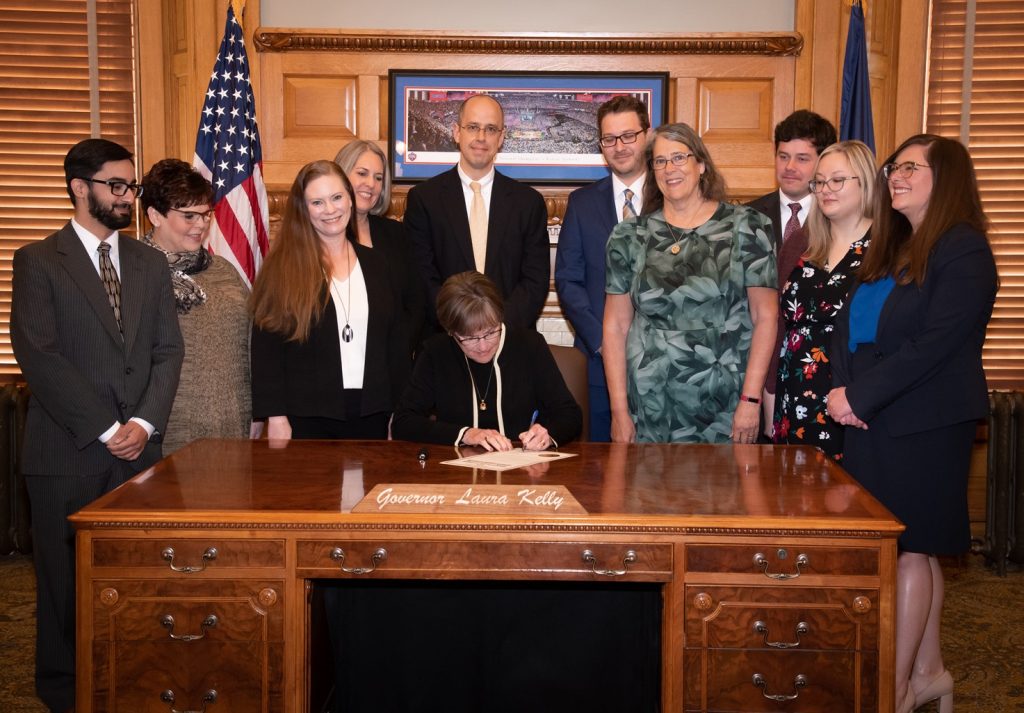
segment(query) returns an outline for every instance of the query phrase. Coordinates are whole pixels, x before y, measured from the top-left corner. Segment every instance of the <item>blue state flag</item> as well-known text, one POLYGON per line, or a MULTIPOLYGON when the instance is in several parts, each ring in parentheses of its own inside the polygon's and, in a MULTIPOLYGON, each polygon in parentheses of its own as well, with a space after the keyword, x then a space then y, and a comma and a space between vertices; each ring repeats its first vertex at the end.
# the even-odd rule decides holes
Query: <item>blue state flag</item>
POLYGON ((840 125, 840 140, 856 139, 862 141, 875 151, 874 135, 871 104, 870 83, 868 69, 865 24, 865 18, 859 0, 852 5, 844 61, 840 125))

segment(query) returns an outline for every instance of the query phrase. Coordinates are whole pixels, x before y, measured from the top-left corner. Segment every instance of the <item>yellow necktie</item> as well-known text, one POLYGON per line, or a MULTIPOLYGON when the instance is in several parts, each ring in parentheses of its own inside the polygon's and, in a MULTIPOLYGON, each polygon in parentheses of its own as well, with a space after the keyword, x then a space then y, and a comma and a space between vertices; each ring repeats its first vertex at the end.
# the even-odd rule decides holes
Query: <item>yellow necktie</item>
POLYGON ((473 193, 469 219, 472 245, 476 269, 479 273, 484 273, 487 244, 487 234, 488 226, 487 213, 481 191, 481 183, 472 180, 470 187, 473 193))

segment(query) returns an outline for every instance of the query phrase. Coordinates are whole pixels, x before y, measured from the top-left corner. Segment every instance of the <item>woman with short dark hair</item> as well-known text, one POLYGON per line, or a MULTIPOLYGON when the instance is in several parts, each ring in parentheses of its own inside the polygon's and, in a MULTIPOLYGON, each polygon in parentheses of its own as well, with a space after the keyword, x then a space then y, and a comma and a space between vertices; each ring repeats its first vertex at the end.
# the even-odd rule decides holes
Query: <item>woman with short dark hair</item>
POLYGON ((165 254, 171 275, 179 323, 185 346, 185 355, 175 400, 163 438, 163 455, 167 455, 198 438, 242 438, 249 437, 252 423, 249 363, 249 318, 246 306, 249 290, 235 268, 223 257, 211 254, 203 245, 208 226, 214 218, 213 204, 214 192, 210 182, 182 160, 166 159, 155 163, 143 179, 141 201, 152 228, 143 238, 144 242, 165 254))
POLYGON ((989 412, 986 383, 982 362, 982 347, 999 283, 971 158, 963 145, 952 139, 922 133, 906 140, 886 161, 878 176, 872 245, 858 273, 861 283, 850 296, 849 308, 839 320, 832 365, 835 387, 828 395, 828 412, 846 427, 843 466, 907 526, 900 538, 897 566, 895 693, 898 713, 912 710, 936 698, 942 713, 952 710, 953 679, 943 666, 939 637, 944 581, 937 555, 957 555, 969 551, 970 531, 967 504, 967 478, 977 422, 989 412))
POLYGON ((425 343, 409 384, 396 409, 393 427, 394 437, 414 441, 479 446, 487 450, 511 450, 513 438, 520 440, 524 448, 540 450, 566 443, 580 433, 583 414, 565 384, 543 337, 533 330, 511 329, 503 325, 504 313, 502 300, 493 282, 479 272, 469 271, 448 277, 438 293, 437 318, 446 333, 433 336, 425 343))

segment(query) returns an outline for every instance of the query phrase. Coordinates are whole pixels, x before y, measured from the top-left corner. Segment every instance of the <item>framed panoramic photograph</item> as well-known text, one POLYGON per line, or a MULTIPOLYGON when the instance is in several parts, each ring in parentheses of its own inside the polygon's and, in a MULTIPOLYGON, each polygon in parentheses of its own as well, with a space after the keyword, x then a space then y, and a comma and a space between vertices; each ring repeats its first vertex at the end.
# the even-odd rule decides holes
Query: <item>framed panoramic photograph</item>
POLYGON ((489 94, 503 106, 506 129, 504 142, 495 162, 504 175, 526 182, 551 183, 584 182, 601 178, 608 173, 598 144, 597 109, 604 102, 617 95, 634 95, 647 105, 653 127, 666 121, 668 73, 466 72, 436 72, 405 70, 390 70, 389 158, 395 181, 425 180, 456 165, 460 155, 451 135, 461 102, 476 94, 489 94))

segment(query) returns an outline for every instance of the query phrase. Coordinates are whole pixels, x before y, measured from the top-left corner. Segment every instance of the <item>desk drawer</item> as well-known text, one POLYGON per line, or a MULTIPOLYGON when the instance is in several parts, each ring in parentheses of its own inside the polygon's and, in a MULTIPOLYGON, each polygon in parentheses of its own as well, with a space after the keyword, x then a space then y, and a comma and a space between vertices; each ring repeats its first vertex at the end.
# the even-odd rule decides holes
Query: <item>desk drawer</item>
POLYGON ((211 713, 253 713, 266 710, 272 713, 283 713, 283 644, 205 642, 187 655, 174 642, 117 642, 93 644, 93 660, 96 683, 93 692, 93 713, 167 713, 171 711, 207 711, 211 713))
POLYGON ((699 572, 741 574, 760 574, 775 581, 796 579, 804 575, 879 576, 879 553, 877 549, 862 547, 823 547, 786 544, 768 542, 736 545, 699 544, 687 545, 685 549, 687 573, 699 572))
POLYGON ((297 566, 301 577, 370 576, 392 578, 489 579, 548 579, 569 580, 620 579, 630 581, 670 581, 672 574, 672 548, 670 544, 597 542, 589 543, 539 542, 347 540, 340 538, 336 540, 301 541, 297 543, 297 566))
POLYGON ((179 647, 180 655, 186 655, 204 641, 283 641, 284 604, 282 600, 285 585, 284 581, 166 580, 99 580, 92 583, 93 637, 95 641, 149 641, 172 642, 179 647))
POLYGON ((191 539, 154 537, 150 539, 111 539, 97 538, 91 542, 92 567, 154 567, 175 574, 194 574, 198 572, 212 572, 232 568, 252 568, 285 567, 285 540, 234 539, 218 537, 207 537, 191 539))
POLYGON ((728 650, 711 650, 704 657, 701 650, 687 649, 684 656, 685 710, 728 711, 742 711, 746 713, 777 713, 781 711, 796 713, 865 713, 877 711, 877 657, 872 654, 858 654, 850 652, 760 652, 728 650), (702 694, 706 696, 706 707, 702 705, 702 694), (768 698, 771 696, 783 697, 789 700, 768 698))
POLYGON ((685 598, 685 625, 686 645, 717 648, 800 650, 828 649, 837 650, 878 650, 878 591, 871 590, 777 587, 715 587, 687 586, 685 598))

